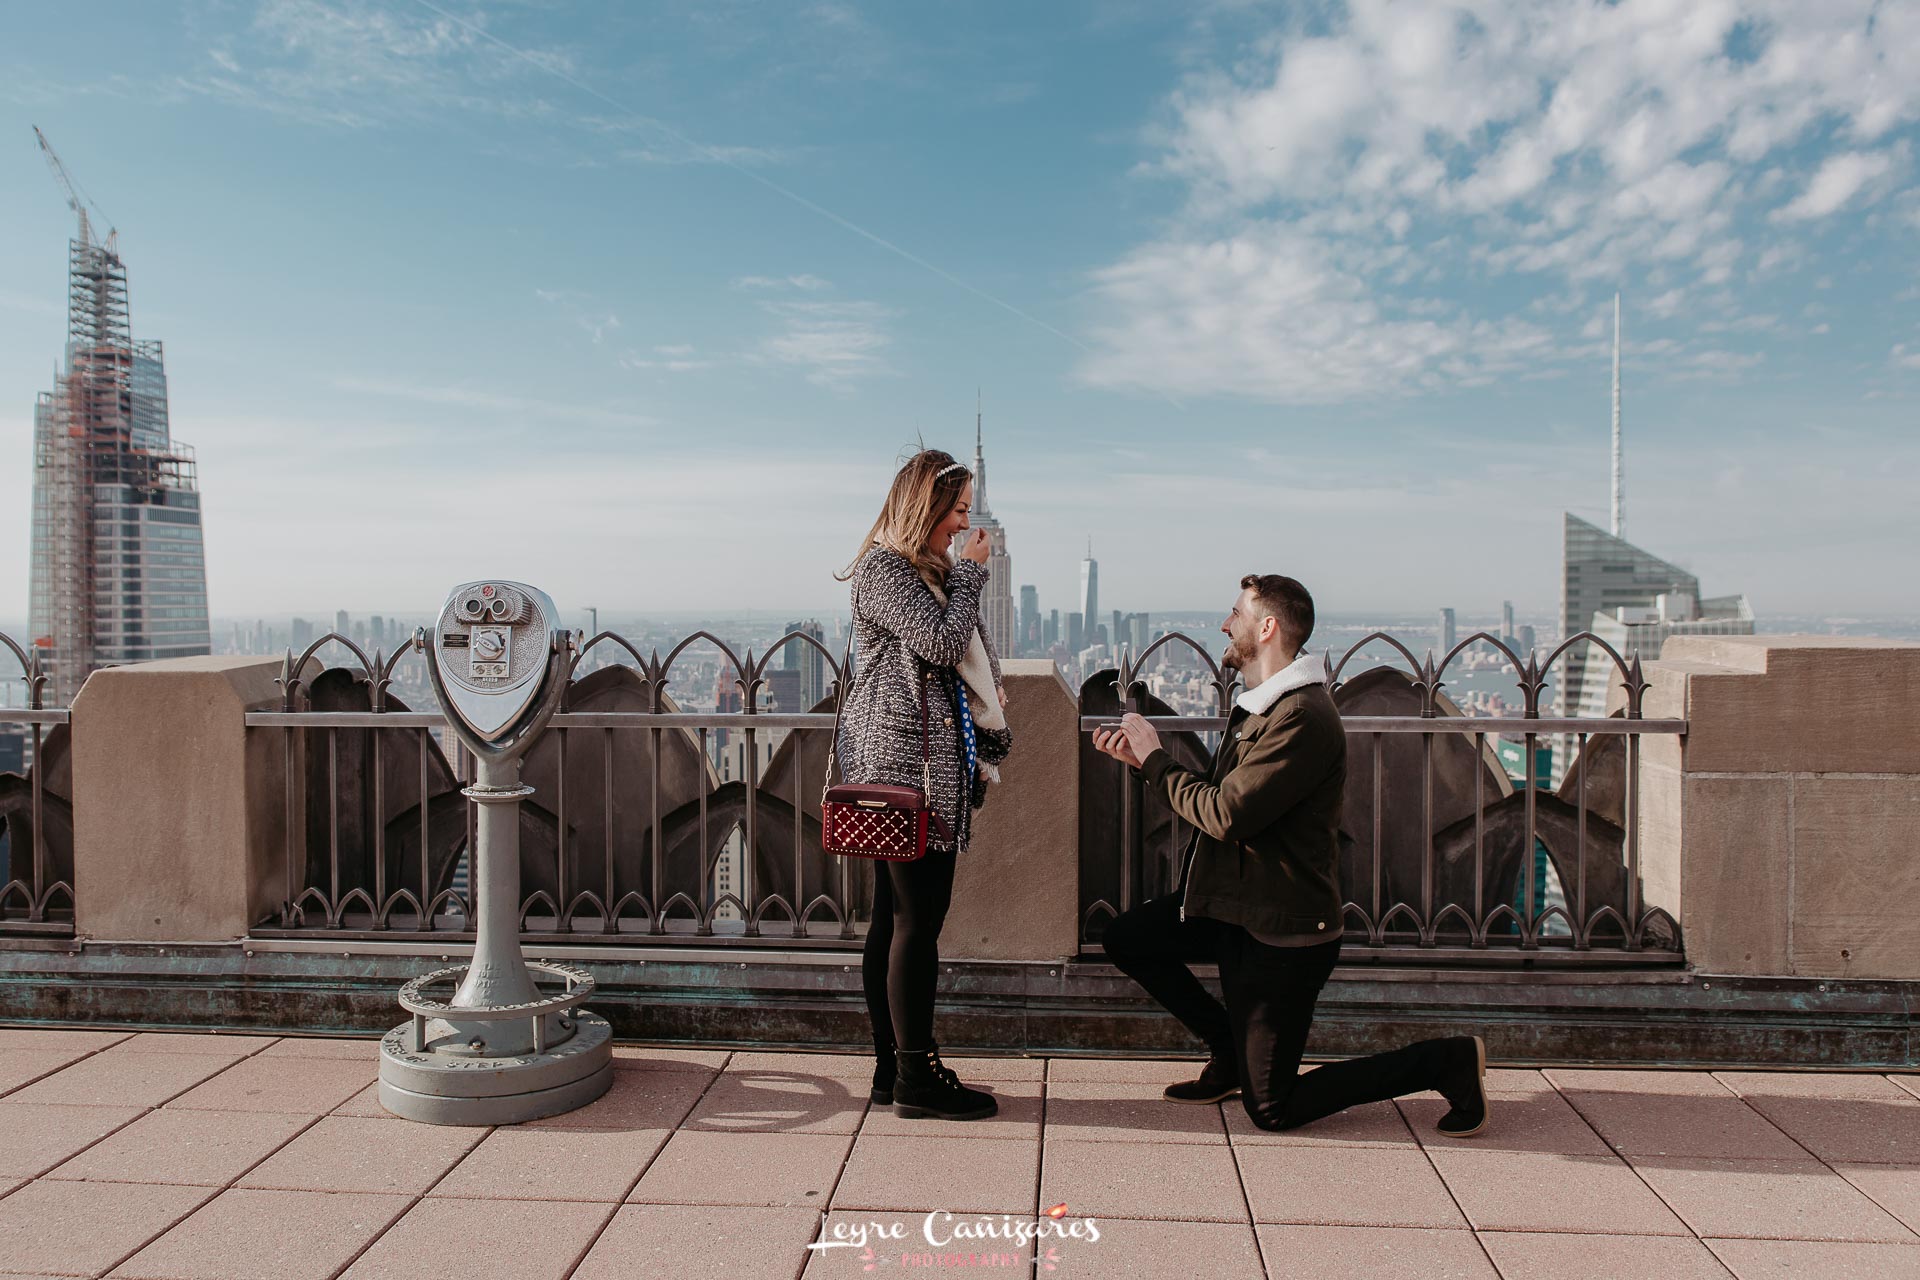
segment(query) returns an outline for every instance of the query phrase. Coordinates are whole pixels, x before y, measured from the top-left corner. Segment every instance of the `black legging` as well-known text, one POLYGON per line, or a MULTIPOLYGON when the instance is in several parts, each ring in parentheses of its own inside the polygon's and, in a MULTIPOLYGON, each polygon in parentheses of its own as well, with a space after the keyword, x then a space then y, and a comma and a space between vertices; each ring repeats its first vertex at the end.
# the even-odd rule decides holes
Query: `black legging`
POLYGON ((863 951, 863 984, 871 1020, 876 1053, 889 1056, 897 1046, 923 1049, 934 1044, 932 1026, 938 963, 937 943, 950 903, 956 864, 955 851, 929 849, 920 859, 904 862, 889 862, 876 866, 871 920, 863 951))

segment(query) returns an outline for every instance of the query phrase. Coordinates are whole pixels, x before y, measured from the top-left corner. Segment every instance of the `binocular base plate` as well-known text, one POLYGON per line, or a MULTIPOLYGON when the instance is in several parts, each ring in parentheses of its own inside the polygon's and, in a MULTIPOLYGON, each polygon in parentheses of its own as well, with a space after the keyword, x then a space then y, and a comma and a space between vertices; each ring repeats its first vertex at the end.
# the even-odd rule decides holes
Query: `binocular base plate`
POLYGON ((575 1034, 545 1052, 491 1058, 411 1051, 411 1023, 395 1028, 382 1038, 379 1095, 382 1106, 395 1116, 427 1123, 472 1126, 509 1124, 560 1114, 585 1105, 605 1094, 613 1082, 611 1028, 605 1019, 584 1010, 576 1010, 575 1034))

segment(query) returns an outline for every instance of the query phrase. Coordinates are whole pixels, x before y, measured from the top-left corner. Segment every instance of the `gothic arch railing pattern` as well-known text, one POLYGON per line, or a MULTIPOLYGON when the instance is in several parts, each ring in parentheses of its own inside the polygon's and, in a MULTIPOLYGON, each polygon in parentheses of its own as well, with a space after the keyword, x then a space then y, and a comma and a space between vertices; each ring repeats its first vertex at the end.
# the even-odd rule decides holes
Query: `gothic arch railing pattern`
MULTIPOLYGON (((537 794, 523 806, 522 924, 529 936, 629 942, 711 941, 810 946, 856 945, 871 872, 820 851, 817 803, 805 782, 822 763, 834 703, 852 668, 815 636, 795 630, 756 653, 702 629, 680 639, 662 656, 610 630, 576 642, 560 711, 524 766, 537 794), (671 691, 696 648, 716 655, 722 687, 733 691, 737 709, 684 712, 671 691), (812 707, 766 706, 771 673, 791 652, 820 673, 812 707)), ((396 684, 425 691, 425 632, 387 655, 331 631, 282 661, 280 711, 248 716, 255 730, 280 734, 286 767, 287 883, 284 905, 264 930, 396 936, 468 933, 472 904, 464 889, 473 826, 459 788, 472 780, 472 763, 432 710, 408 708, 393 692, 396 684), (327 653, 340 654, 345 665, 323 667, 327 653)))
MULTIPOLYGON (((1599 962, 1677 957, 1680 934, 1669 912, 1644 901, 1638 877, 1635 780, 1641 736, 1679 728, 1642 719, 1643 669, 1596 636, 1573 636, 1542 658, 1480 631, 1436 656, 1379 632, 1326 657, 1335 697, 1384 707, 1347 713, 1350 764, 1363 767, 1365 823, 1348 833, 1346 928, 1355 954, 1477 958, 1560 956, 1599 962), (1625 689, 1624 714, 1603 720, 1550 719, 1542 706, 1552 678, 1578 644, 1625 689), (1460 715, 1445 688, 1477 645, 1519 689, 1522 714, 1498 719, 1460 715), (1557 792, 1543 785, 1534 746, 1558 734, 1580 748, 1557 792), (1483 771, 1493 740, 1506 734, 1525 743, 1528 774, 1510 784, 1483 771), (1614 773, 1601 779, 1586 758, 1590 744, 1607 744, 1614 773)), ((566 698, 527 770, 541 778, 523 825, 523 928, 531 939, 833 948, 858 945, 872 869, 820 852, 815 770, 823 765, 832 707, 854 664, 802 630, 755 651, 703 629, 658 652, 606 630, 576 645, 566 698), (812 671, 805 707, 767 705, 772 673, 791 659, 812 671), (699 681, 712 681, 726 710, 684 711, 674 685, 686 681, 700 649, 699 681)), ((468 932, 471 906, 463 886, 472 823, 460 789, 473 772, 458 744, 442 744, 436 712, 407 707, 395 691, 423 686, 424 634, 386 654, 330 633, 283 662, 281 711, 248 717, 285 744, 289 822, 285 905, 268 929, 353 936, 452 936, 468 932), (347 665, 325 670, 319 660, 337 643, 347 665), (363 795, 343 796, 355 771, 366 779, 363 795)), ((1122 839, 1124 875, 1082 888, 1082 942, 1095 949, 1103 925, 1177 871, 1178 859, 1144 847, 1150 830, 1172 850, 1179 831, 1139 795, 1117 791, 1122 839)), ((1198 639, 1173 631, 1134 653, 1124 648, 1106 680, 1117 705, 1152 711, 1148 688, 1155 666, 1179 652, 1197 664, 1210 716, 1171 717, 1196 736, 1222 725, 1241 683, 1198 639)))
POLYGON ((22 644, 0 632, 0 678, 10 695, 0 698, 0 733, 19 741, 23 772, 0 772, 0 922, 0 932, 67 935, 73 932, 74 901, 71 797, 49 786, 49 774, 68 749, 68 710, 44 705, 48 679, 37 644, 22 644), (24 696, 16 706, 11 693, 16 687, 24 696))
MULTIPOLYGON (((1590 632, 1571 636, 1540 657, 1485 631, 1468 635, 1440 655, 1419 653, 1389 632, 1375 632, 1325 657, 1348 737, 1347 818, 1342 834, 1347 957, 1424 954, 1488 962, 1504 955, 1599 963, 1678 960, 1683 945, 1672 913, 1643 899, 1638 850, 1638 756, 1644 735, 1684 733, 1684 722, 1645 720, 1641 712, 1647 681, 1641 662, 1590 632), (1553 717, 1543 708, 1545 694, 1576 652, 1621 690, 1621 710, 1608 717, 1553 717), (1444 689, 1469 652, 1478 649, 1477 669, 1502 673, 1519 693, 1520 714, 1495 717, 1463 715, 1444 689), (1492 772, 1492 743, 1508 737, 1524 752, 1525 769, 1513 778, 1492 772), (1555 740, 1565 745, 1553 771, 1543 771, 1538 751, 1555 740)), ((1095 948, 1105 923, 1145 897, 1177 887, 1186 828, 1119 765, 1083 752, 1082 943, 1095 948), (1088 795, 1119 814, 1116 848, 1089 847, 1102 836, 1084 824, 1088 795)), ((1224 729, 1238 673, 1223 670, 1194 638, 1168 632, 1136 656, 1121 648, 1111 684, 1134 710, 1147 706, 1147 661, 1165 646, 1182 643, 1200 656, 1215 715, 1148 715, 1167 730, 1192 736, 1224 729)), ((1081 706, 1085 731, 1112 715, 1105 701, 1081 706)))

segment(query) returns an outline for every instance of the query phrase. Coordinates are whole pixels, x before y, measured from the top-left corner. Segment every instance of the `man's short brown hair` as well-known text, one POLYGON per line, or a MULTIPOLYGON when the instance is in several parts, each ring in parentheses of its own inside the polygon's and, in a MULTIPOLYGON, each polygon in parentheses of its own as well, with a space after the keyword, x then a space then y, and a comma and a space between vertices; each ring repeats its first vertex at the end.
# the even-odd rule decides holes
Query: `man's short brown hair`
POLYGON ((1277 619, 1283 637, 1290 648, 1302 651, 1311 635, 1316 621, 1312 596, 1297 579, 1277 574, 1249 574, 1241 580, 1241 587, 1252 591, 1254 601, 1261 610, 1277 619))

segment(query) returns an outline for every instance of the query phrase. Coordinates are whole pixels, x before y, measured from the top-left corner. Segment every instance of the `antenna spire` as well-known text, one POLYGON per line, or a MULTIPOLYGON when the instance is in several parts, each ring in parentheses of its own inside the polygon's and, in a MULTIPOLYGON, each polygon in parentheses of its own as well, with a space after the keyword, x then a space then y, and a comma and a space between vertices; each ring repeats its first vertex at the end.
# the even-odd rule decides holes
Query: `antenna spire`
POLYGON ((980 390, 976 389, 976 449, 973 467, 974 489, 973 501, 974 509, 980 516, 991 518, 991 513, 986 494, 986 465, 984 460, 982 418, 980 406, 980 390))

